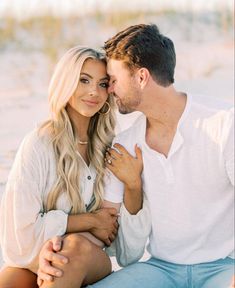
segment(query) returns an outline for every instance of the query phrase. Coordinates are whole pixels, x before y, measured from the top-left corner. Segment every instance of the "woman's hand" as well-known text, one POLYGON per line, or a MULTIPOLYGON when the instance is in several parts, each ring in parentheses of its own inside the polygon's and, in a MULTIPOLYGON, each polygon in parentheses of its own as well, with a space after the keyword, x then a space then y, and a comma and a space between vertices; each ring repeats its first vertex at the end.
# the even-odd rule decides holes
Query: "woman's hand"
POLYGON ((117 149, 110 148, 107 150, 106 157, 106 167, 121 181, 130 189, 134 189, 141 186, 141 175, 143 168, 142 150, 136 145, 135 148, 136 157, 134 157, 121 145, 116 143, 113 147, 117 149))
POLYGON ((57 263, 61 263, 65 264, 69 262, 69 259, 62 255, 58 253, 61 249, 63 244, 63 237, 57 236, 49 240, 43 245, 39 255, 39 268, 37 273, 38 277, 37 279, 37 283, 39 287, 42 285, 43 281, 53 281, 55 276, 56 277, 60 277, 63 275, 63 271, 52 266, 50 262, 57 263))

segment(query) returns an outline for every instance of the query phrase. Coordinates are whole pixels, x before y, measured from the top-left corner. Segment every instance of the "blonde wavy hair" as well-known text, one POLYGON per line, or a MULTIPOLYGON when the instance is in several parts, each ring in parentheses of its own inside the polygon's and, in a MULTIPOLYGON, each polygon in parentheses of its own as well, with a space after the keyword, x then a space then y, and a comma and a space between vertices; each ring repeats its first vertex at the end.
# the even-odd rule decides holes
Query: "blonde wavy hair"
MULTIPOLYGON (((92 203, 86 208, 79 186, 80 178, 80 171, 82 168, 81 158, 77 156, 76 148, 78 137, 66 110, 66 105, 76 89, 80 78, 80 72, 84 62, 89 58, 97 59, 106 63, 104 54, 93 49, 86 47, 76 46, 68 51, 60 60, 56 67, 49 86, 49 106, 51 111, 52 117, 49 121, 43 123, 39 129, 45 136, 45 133, 50 136, 50 140, 52 144, 55 155, 57 171, 57 180, 49 193, 47 198, 44 202, 44 210, 48 211, 56 209, 56 203, 58 198, 62 193, 66 193, 71 205, 71 209, 70 214, 74 214, 94 211, 100 208, 103 200, 105 167, 104 162, 104 154, 106 149, 111 143, 114 136, 115 120, 114 102, 113 98, 109 96, 107 100, 111 108, 109 114, 104 114, 96 113, 90 120, 88 131, 88 159, 95 169, 97 173, 94 186, 92 203)), ((104 106, 100 112, 106 108, 104 106)))

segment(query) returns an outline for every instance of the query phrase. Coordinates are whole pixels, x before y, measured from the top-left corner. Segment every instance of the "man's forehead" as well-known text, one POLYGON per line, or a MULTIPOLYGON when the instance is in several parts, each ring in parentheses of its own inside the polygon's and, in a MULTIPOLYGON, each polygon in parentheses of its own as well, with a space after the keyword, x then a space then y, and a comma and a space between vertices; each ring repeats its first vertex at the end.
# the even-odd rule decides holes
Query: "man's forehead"
POLYGON ((124 67, 123 65, 123 61, 119 60, 111 59, 107 59, 107 72, 109 76, 112 76, 115 72, 116 70, 124 67))

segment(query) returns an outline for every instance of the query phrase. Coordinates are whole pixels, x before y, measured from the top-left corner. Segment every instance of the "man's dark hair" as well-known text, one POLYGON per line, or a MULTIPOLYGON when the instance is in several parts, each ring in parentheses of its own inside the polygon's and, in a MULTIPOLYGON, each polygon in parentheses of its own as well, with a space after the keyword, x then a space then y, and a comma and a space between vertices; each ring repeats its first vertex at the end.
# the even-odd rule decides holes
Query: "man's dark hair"
POLYGON ((123 60, 131 70, 143 67, 147 68, 155 81, 160 85, 166 87, 173 83, 174 83, 174 72, 176 61, 175 51, 173 42, 168 38, 161 34, 157 26, 153 24, 140 24, 138 25, 131 26, 115 35, 115 36, 105 42, 104 48, 107 58, 119 60, 123 60))

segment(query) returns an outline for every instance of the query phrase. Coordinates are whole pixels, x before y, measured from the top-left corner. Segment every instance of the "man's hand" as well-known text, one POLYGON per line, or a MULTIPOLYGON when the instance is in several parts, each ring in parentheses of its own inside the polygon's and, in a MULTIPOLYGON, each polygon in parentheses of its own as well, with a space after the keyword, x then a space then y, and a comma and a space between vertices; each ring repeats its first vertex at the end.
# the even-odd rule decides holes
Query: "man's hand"
POLYGON ((56 277, 60 277, 63 275, 63 271, 53 267, 50 262, 57 263, 61 263, 66 264, 70 260, 64 256, 57 253, 61 250, 63 242, 63 238, 58 236, 56 236, 51 239, 44 244, 39 255, 39 268, 37 273, 38 275, 37 282, 38 286, 42 285, 43 281, 53 281, 55 276, 56 277))
POLYGON ((108 246, 110 246, 112 242, 115 238, 117 233, 118 228, 117 217, 118 217, 117 210, 114 208, 103 208, 101 209, 96 211, 91 214, 94 216, 94 224, 92 228, 88 231, 92 234, 97 238, 103 242, 108 246))

